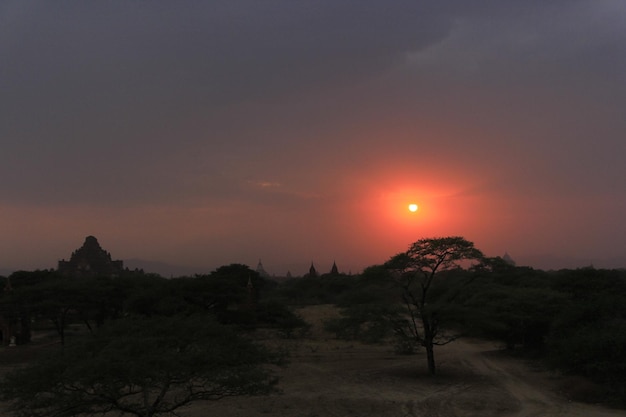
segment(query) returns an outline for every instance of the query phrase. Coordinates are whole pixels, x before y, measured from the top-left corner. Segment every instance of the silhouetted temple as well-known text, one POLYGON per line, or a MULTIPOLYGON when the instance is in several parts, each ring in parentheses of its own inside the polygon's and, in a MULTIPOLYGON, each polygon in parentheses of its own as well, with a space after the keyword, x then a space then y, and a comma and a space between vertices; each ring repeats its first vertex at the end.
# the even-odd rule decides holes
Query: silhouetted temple
POLYGON ((269 278, 270 276, 266 271, 263 266, 261 261, 260 258, 257 266, 256 271, 259 275, 260 276, 264 278, 269 278))
POLYGON ((313 261, 309 269, 309 273, 305 276, 312 277, 317 277, 318 275, 318 274, 314 266, 313 261))
POLYGON ((69 261, 62 260, 58 262, 58 270, 62 275, 78 277, 92 277, 97 276, 112 277, 119 276, 123 270, 123 261, 119 260, 113 261, 110 254, 101 248, 97 240, 94 236, 87 236, 82 247, 73 252, 69 261))
POLYGON ((509 252, 505 252, 505 253, 502 258, 503 260, 503 261, 512 266, 515 266, 516 264, 512 257, 507 253, 509 252))
POLYGON ((334 260, 330 273, 332 275, 339 275, 339 273, 338 268, 335 261, 334 260))

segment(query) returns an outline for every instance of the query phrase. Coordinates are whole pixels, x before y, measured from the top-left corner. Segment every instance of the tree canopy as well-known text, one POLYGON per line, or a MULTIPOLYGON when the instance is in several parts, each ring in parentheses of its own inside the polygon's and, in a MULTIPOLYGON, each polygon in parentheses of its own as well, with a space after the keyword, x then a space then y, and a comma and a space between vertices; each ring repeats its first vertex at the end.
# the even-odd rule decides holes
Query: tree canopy
POLYGON ((0 386, 3 398, 10 401, 13 413, 21 417, 68 417, 114 411, 121 414, 141 417, 174 416, 177 409, 197 400, 216 400, 231 396, 266 394, 273 391, 276 379, 267 366, 280 363, 280 356, 244 338, 205 315, 189 317, 129 318, 108 324, 95 336, 90 335, 56 351, 32 366, 9 373, 0 386))
MULTIPOLYGON (((409 317, 407 325, 397 331, 405 332, 413 338, 414 342, 426 348, 428 368, 431 374, 436 373, 433 345, 445 344, 455 339, 455 336, 443 335, 441 323, 455 298, 459 293, 463 281, 443 287, 434 285, 435 277, 442 276, 443 272, 461 269, 464 261, 480 261, 484 259, 482 252, 474 247, 473 243, 461 237, 454 237, 428 238, 419 240, 410 245, 407 251, 394 256, 384 265, 394 272, 395 279, 402 291, 402 299, 409 317), (437 299, 444 302, 437 303, 437 299)), ((447 274, 449 280, 451 275, 447 274)))

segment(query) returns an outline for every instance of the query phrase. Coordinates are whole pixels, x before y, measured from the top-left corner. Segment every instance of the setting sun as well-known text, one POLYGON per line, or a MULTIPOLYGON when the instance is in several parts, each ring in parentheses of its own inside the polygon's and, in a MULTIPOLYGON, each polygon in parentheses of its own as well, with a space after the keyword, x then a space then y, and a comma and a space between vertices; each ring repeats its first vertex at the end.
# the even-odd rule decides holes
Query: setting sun
POLYGON ((418 209, 418 205, 416 204, 409 204, 408 209, 412 212, 416 212, 418 209))

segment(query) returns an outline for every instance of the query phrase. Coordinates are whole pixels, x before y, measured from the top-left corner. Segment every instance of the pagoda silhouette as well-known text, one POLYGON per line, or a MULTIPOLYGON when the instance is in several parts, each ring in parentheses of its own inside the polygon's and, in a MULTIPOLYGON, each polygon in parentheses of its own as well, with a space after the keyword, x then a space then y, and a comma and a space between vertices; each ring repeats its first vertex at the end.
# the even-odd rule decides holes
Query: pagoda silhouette
POLYGON ((112 260, 110 253, 102 249, 97 239, 93 236, 87 236, 83 245, 78 249, 72 253, 69 261, 61 260, 58 263, 58 272, 62 275, 72 277, 118 277, 123 271, 123 261, 119 260, 112 260))

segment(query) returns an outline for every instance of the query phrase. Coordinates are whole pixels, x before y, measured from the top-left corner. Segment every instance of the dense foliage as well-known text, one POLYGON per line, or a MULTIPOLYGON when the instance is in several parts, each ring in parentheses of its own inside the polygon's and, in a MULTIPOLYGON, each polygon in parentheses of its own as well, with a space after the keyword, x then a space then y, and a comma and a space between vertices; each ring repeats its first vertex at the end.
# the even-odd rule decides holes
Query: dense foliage
POLYGON ((590 267, 577 270, 555 272, 552 277, 553 286, 566 296, 565 305, 553 319, 550 331, 546 338, 546 346, 547 358, 552 365, 567 372, 581 374, 602 383, 626 402, 626 271, 606 270, 597 270, 590 267))
POLYGON ((0 313, 3 317, 22 318, 35 322, 48 321, 54 325, 61 343, 65 343, 67 325, 81 323, 91 332, 100 327, 107 321, 133 316, 153 317, 205 313, 213 315, 219 323, 232 325, 251 330, 258 327, 278 328, 284 324, 288 333, 307 325, 283 304, 279 306, 265 295, 277 284, 261 277, 246 265, 232 264, 217 269, 210 274, 172 279, 165 279, 157 275, 131 272, 115 278, 101 277, 89 278, 65 277, 54 271, 15 272, 9 278, 11 290, 0 295, 0 313), (283 317, 278 320, 278 313, 283 317))
POLYGON ((48 322, 56 331, 59 343, 38 350, 44 355, 38 361, 7 375, 0 385, 0 392, 5 400, 10 402, 17 416, 76 416, 110 412, 146 417, 176 414, 176 409, 198 400, 215 400, 228 396, 265 394, 273 391, 276 380, 267 366, 281 364, 284 354, 270 351, 252 341, 255 329, 266 328, 283 337, 292 337, 309 326, 287 306, 264 298, 274 285, 244 265, 234 264, 219 268, 210 274, 170 279, 137 271, 117 277, 66 277, 54 271, 17 272, 4 280, 5 290, 0 296, 0 313, 4 321, 20 331, 19 344, 29 342, 31 324, 44 329, 48 322))
POLYGON ((108 323, 94 336, 79 338, 63 349, 53 349, 48 355, 29 367, 8 374, 0 387, 4 398, 11 401, 12 409, 18 416, 67 417, 105 413, 110 411, 141 417, 150 417, 162 415, 175 415, 174 411, 196 400, 217 400, 230 396, 262 394, 271 392, 276 380, 264 365, 277 362, 278 357, 216 322, 205 314, 187 317, 132 318, 108 323))

